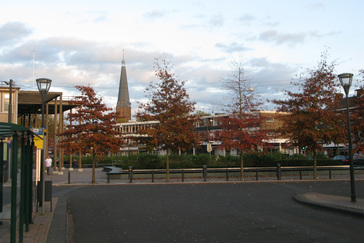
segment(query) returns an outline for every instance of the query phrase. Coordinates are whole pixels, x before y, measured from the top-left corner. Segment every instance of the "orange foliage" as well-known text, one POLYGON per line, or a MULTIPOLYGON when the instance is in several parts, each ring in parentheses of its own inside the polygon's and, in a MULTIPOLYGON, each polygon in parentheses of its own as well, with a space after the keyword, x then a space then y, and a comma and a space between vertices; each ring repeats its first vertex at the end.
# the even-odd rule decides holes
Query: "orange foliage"
POLYGON ((58 135, 64 137, 60 142, 59 147, 64 148, 67 153, 74 153, 81 150, 83 154, 88 153, 92 155, 101 156, 106 154, 109 152, 115 152, 122 146, 123 142, 119 133, 113 127, 118 117, 116 112, 109 112, 113 109, 107 107, 103 102, 102 98, 98 97, 92 87, 88 86, 75 86, 81 93, 81 95, 75 97, 74 105, 77 105, 76 112, 72 112, 67 115, 68 123, 64 132, 58 135))
POLYGON ((189 97, 184 87, 185 81, 180 82, 176 79, 175 75, 169 71, 169 65, 164 59, 160 65, 157 59, 155 75, 162 81, 158 83, 151 83, 149 87, 146 90, 148 102, 140 105, 140 110, 136 116, 139 121, 159 121, 159 125, 142 130, 138 133, 145 135, 144 139, 139 139, 146 143, 149 148, 155 148, 159 147, 168 149, 185 151, 194 147, 198 146, 199 139, 197 134, 194 130, 196 117, 192 114, 194 111, 194 102, 189 101, 189 97))

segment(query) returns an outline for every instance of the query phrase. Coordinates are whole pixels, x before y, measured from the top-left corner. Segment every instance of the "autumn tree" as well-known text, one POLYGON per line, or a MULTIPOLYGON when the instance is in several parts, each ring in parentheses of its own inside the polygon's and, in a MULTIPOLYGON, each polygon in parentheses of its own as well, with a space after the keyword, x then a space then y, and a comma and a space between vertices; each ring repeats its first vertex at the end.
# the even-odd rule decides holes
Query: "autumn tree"
POLYGON ((74 105, 76 105, 75 112, 69 113, 67 117, 68 123, 64 132, 60 134, 63 138, 60 142, 59 146, 70 153, 81 150, 85 154, 91 154, 93 159, 92 168, 92 183, 95 183, 95 169, 96 161, 99 157, 104 156, 110 152, 115 152, 122 146, 123 142, 119 132, 116 131, 113 127, 118 117, 117 113, 111 111, 112 109, 107 107, 103 102, 102 98, 98 96, 94 90, 90 85, 86 86, 77 86, 76 87, 81 93, 81 95, 75 97, 74 105))
MULTIPOLYGON (((354 106, 352 110, 352 114, 351 118, 353 122, 352 123, 352 128, 351 128, 353 136, 353 144, 355 144, 355 152, 364 152, 364 85, 361 85, 357 90, 357 94, 355 98, 353 98, 353 102, 352 105, 354 106)), ((361 80, 362 84, 364 81, 364 69, 359 71, 360 72, 361 80)))
POLYGON ((218 135, 223 142, 222 147, 229 150, 233 148, 240 151, 241 171, 241 180, 244 180, 243 165, 244 165, 243 154, 255 152, 263 145, 263 141, 266 137, 266 132, 260 129, 261 119, 258 110, 262 104, 256 91, 251 81, 247 77, 246 71, 241 61, 234 61, 232 64, 233 70, 227 78, 222 81, 222 87, 228 91, 228 97, 227 112, 230 115, 222 120, 222 130, 218 135))
POLYGON ((136 116, 139 121, 160 121, 156 126, 138 131, 141 135, 139 139, 145 138, 144 141, 149 148, 159 148, 167 150, 166 160, 167 182, 169 181, 169 160, 170 150, 175 151, 185 151, 197 146, 199 141, 197 133, 194 132, 195 124, 195 116, 193 115, 195 102, 191 102, 184 86, 185 82, 177 80, 176 76, 170 70, 170 65, 166 60, 156 59, 155 66, 155 75, 159 78, 160 82, 151 82, 149 86, 146 90, 146 96, 150 101, 140 104, 139 111, 136 116))
POLYGON ((278 111, 290 113, 283 117, 284 123, 280 132, 290 138, 292 144, 301 148, 305 147, 308 152, 312 152, 314 159, 314 179, 317 179, 317 161, 316 156, 319 151, 323 150, 323 145, 335 141, 342 141, 345 137, 345 126, 342 125, 345 118, 338 110, 339 102, 342 97, 338 92, 339 83, 337 77, 334 73, 335 63, 328 63, 327 58, 327 53, 324 52, 316 69, 308 70, 307 78, 301 78, 296 82, 291 82, 294 86, 298 87, 298 91, 292 91, 284 90, 287 98, 283 100, 275 100, 272 102, 278 105, 278 111))

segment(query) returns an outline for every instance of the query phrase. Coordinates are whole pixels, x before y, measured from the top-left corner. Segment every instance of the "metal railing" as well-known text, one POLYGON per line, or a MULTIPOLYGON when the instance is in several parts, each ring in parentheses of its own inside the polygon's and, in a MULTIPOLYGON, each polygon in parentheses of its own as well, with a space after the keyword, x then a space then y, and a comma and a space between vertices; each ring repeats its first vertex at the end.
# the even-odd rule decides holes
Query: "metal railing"
MULTIPOLYGON (((259 177, 272 177, 282 181, 282 174, 285 173, 287 175, 299 178, 302 181, 304 174, 310 172, 310 175, 313 175, 314 166, 295 166, 283 167, 279 164, 275 167, 248 167, 244 168, 244 174, 249 174, 250 178, 255 175, 255 180, 258 181, 259 177)), ((220 178, 222 177, 226 178, 226 181, 229 181, 231 177, 239 177, 237 174, 241 172, 241 168, 207 168, 207 166, 203 166, 203 168, 187 169, 170 169, 168 174, 179 174, 182 182, 186 180, 186 174, 190 177, 197 174, 197 176, 193 176, 194 179, 200 179, 207 182, 208 178, 208 175, 215 174, 209 177, 211 178, 215 178, 217 174, 221 174, 220 178)), ((131 166, 126 170, 122 170, 117 172, 107 171, 107 180, 109 184, 111 179, 128 179, 131 184, 135 178, 135 175, 149 175, 139 179, 150 179, 154 183, 157 175, 166 175, 167 173, 166 169, 156 169, 150 170, 144 169, 134 170, 131 166)), ((317 170, 321 172, 327 171, 326 176, 332 180, 334 171, 349 171, 349 166, 318 166, 317 170)), ((359 166, 354 168, 356 170, 364 170, 364 167, 359 166)))

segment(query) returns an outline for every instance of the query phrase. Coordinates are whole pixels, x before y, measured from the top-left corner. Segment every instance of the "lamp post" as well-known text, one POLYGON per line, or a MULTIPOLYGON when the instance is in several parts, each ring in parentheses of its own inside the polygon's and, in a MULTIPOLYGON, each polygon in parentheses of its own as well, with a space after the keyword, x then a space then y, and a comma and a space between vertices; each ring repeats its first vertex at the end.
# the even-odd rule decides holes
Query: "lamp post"
MULTIPOLYGON (((48 92, 50 88, 52 80, 45 78, 38 78, 40 79, 36 79, 38 89, 40 93, 42 102, 42 127, 44 133, 44 115, 45 99, 46 95, 48 92)), ((41 196, 40 205, 42 208, 43 214, 44 212, 44 207, 43 207, 45 195, 45 191, 44 172, 44 145, 41 151, 41 158, 40 169, 41 171, 40 175, 41 179, 40 188, 40 194, 41 196)))
POLYGON ((14 82, 11 78, 9 81, 10 82, 5 81, 3 82, 7 85, 9 85, 9 98, 8 115, 8 123, 12 123, 12 89, 14 82))
POLYGON ((345 92, 346 96, 347 117, 348 136, 349 144, 349 155, 350 173, 351 193, 351 202, 356 202, 355 184, 354 175, 353 163, 352 146, 351 132, 350 123, 349 104, 349 100, 348 98, 349 92, 352 82, 353 74, 349 73, 343 73, 338 75, 341 84, 345 92))
MULTIPOLYGON (((3 82, 7 85, 9 85, 9 97, 8 114, 8 123, 11 124, 12 122, 12 118, 13 114, 12 109, 12 90, 14 83, 15 82, 11 79, 8 81, 1 81, 3 82)), ((7 161, 7 165, 6 165, 8 169, 7 170, 7 176, 5 177, 5 181, 7 181, 9 177, 10 173, 10 166, 11 160, 10 156, 8 156, 7 161)), ((7 151, 8 155, 10 155, 10 146, 8 146, 7 151)), ((0 167, 2 168, 1 164, 0 167)), ((4 180, 4 178, 1 179, 4 180)))
POLYGON ((45 97, 49 90, 51 85, 52 80, 45 78, 38 78, 40 79, 36 79, 38 89, 40 93, 42 101, 42 128, 44 128, 44 111, 45 101, 45 97))

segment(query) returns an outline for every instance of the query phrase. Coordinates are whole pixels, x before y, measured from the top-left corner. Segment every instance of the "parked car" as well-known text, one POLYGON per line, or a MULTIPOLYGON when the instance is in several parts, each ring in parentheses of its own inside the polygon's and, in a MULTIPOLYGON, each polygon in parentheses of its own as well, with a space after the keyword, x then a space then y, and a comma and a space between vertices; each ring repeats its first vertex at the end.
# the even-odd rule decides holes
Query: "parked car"
POLYGON ((345 164, 349 164, 349 157, 344 155, 337 155, 333 157, 333 160, 340 160, 345 164))

